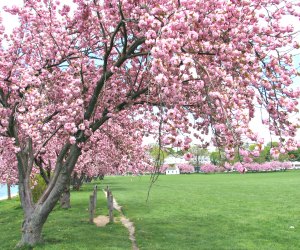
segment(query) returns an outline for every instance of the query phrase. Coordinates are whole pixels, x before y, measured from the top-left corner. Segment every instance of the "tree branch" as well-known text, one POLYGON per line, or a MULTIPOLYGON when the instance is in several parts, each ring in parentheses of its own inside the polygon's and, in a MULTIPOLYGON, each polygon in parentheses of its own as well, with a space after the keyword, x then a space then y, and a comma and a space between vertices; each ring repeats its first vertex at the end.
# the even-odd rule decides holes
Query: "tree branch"
POLYGON ((47 185, 49 184, 49 179, 47 174, 44 169, 42 165, 44 162, 42 158, 42 157, 37 158, 39 159, 35 158, 35 160, 34 160, 36 165, 39 167, 40 173, 40 174, 44 180, 47 185))
POLYGON ((47 144, 51 139, 58 131, 59 129, 63 127, 63 125, 61 125, 48 137, 50 138, 47 138, 41 146, 39 150, 35 153, 34 158, 36 158, 40 152, 43 147, 47 145, 47 144))
POLYGON ((61 150, 57 158, 55 169, 52 177, 47 188, 43 194, 40 198, 38 202, 40 204, 44 202, 48 197, 55 186, 60 173, 63 166, 63 160, 67 154, 71 146, 71 144, 70 143, 66 143, 61 150))
POLYGON ((47 117, 41 122, 44 124, 45 124, 51 121, 52 118, 56 115, 60 113, 59 111, 55 111, 54 113, 47 117))
MULTIPOLYGON (((98 99, 98 97, 105 83, 113 74, 111 71, 107 71, 109 72, 104 72, 102 76, 99 81, 98 81, 95 89, 93 94, 86 111, 84 115, 84 119, 88 120, 91 118, 92 114, 95 109, 96 104, 98 99)), ((115 62, 114 66, 119 67, 129 58, 127 57, 134 53, 135 49, 139 46, 144 43, 146 39, 143 37, 138 39, 129 47, 129 48, 126 54, 120 57, 116 63, 115 62)))
MULTIPOLYGON (((94 122, 90 127, 94 133, 94 131, 95 131, 105 123, 111 117, 107 116, 108 112, 109 111, 105 110, 102 115, 102 117, 94 122)), ((130 100, 132 100, 136 99, 148 91, 148 88, 145 88, 141 90, 132 94, 130 97, 130 100)), ((125 107, 130 103, 128 100, 127 102, 123 102, 117 105, 115 109, 118 112, 125 109, 125 107)))

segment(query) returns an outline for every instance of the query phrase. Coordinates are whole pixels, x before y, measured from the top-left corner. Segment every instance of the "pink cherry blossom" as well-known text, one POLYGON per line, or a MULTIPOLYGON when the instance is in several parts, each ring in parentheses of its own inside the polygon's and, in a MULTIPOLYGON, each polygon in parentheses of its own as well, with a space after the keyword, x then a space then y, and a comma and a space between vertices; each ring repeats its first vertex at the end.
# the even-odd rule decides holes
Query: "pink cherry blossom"
MULTIPOLYGON (((216 0, 212 1, 177 0, 143 1, 74 0, 70 6, 54 1, 26 0, 21 8, 16 6, 3 10, 18 17, 19 25, 8 36, 0 20, 0 122, 1 171, 6 174, 0 175, 1 181, 19 181, 20 197, 25 218, 22 230, 23 236, 20 245, 33 244, 41 240, 41 229, 47 217, 59 198, 72 173, 95 175, 100 173, 117 174, 151 172, 150 163, 142 143, 143 135, 153 136, 162 147, 173 146, 188 150, 192 133, 202 143, 208 134, 212 134, 212 143, 216 146, 226 148, 226 155, 230 158, 234 157, 234 149, 238 147, 246 162, 251 160, 251 153, 242 146, 244 141, 262 141, 249 127, 258 104, 268 116, 263 125, 284 142, 280 147, 290 151, 300 143, 295 140, 297 124, 291 117, 296 114, 300 92, 291 85, 298 71, 294 66, 294 50, 298 49, 295 37, 297 33, 291 25, 283 25, 282 20, 288 15, 299 19, 299 12, 295 2, 273 0, 233 1, 216 0), (47 189, 37 204, 33 204, 29 184, 31 176, 48 169, 55 175, 50 180, 47 189), (36 233, 31 228, 39 228, 36 233)), ((202 171, 211 172, 217 169, 214 165, 205 165, 202 171)), ((279 156, 280 148, 271 151, 273 156, 279 156)))

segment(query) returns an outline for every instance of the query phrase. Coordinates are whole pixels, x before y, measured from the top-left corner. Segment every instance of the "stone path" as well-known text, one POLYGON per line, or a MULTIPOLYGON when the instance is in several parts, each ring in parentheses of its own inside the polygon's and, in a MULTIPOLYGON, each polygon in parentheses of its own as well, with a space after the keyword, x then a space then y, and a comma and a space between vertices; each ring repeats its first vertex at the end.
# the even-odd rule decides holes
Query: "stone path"
MULTIPOLYGON (((135 228, 133 222, 132 222, 127 218, 125 216, 122 211, 122 207, 118 204, 114 197, 113 198, 113 206, 121 215, 120 220, 124 227, 126 227, 129 233, 129 239, 131 240, 132 244, 132 249, 135 250, 139 250, 139 249, 136 242, 135 235, 135 228)), ((109 223, 109 219, 108 216, 99 216, 94 219, 94 223, 98 226, 102 227, 109 223)), ((104 192, 106 197, 107 197, 107 193, 104 189, 103 192, 104 192)))

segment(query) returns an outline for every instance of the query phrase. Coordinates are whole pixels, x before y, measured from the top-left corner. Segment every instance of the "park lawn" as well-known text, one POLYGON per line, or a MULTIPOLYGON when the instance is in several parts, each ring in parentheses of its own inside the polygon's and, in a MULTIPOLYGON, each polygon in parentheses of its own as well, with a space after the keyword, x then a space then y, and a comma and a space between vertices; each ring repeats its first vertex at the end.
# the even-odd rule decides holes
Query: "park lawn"
POLYGON ((123 206, 123 212, 135 223, 137 243, 140 249, 211 249, 215 250, 222 249, 300 249, 300 171, 290 171, 288 172, 234 174, 198 174, 188 175, 160 176, 151 191, 148 203, 145 202, 149 183, 149 176, 135 177, 105 177, 105 185, 110 185, 112 191, 119 204, 123 206))
MULTIPOLYGON (((135 223, 137 243, 140 249, 173 249, 210 249, 214 250, 223 249, 300 249, 300 206, 299 202, 300 184, 300 171, 289 171, 291 172, 232 174, 202 174, 167 176, 161 175, 151 190, 148 204, 146 200, 150 176, 105 177, 104 182, 98 183, 101 190, 108 184, 119 204, 123 206, 123 213, 135 223)), ((78 192, 72 192, 72 208, 66 211, 56 207, 46 223, 43 232, 45 244, 35 247, 34 249, 122 249, 131 249, 131 244, 128 238, 128 232, 120 223, 110 224, 102 229, 88 223, 88 200, 94 184, 87 184, 78 192)), ((22 211, 16 198, 11 201, 0 201, 0 249, 13 249, 20 237, 20 226, 22 222, 22 211)), ((103 193, 98 192, 98 202, 97 215, 107 215, 106 203, 103 193)))
MULTIPOLYGON (((34 250, 42 249, 53 250, 67 250, 86 249, 84 250, 100 249, 113 250, 130 249, 131 243, 128 237, 128 231, 123 227, 121 223, 109 224, 105 227, 98 227, 88 223, 88 213, 89 195, 92 195, 93 184, 87 184, 78 192, 72 192, 71 197, 71 208, 68 210, 60 209, 58 205, 50 215, 44 227, 43 232, 45 243, 34 248, 34 250)), ((10 201, 0 201, 0 250, 14 249, 21 236, 22 210, 17 197, 10 201)), ((97 200, 98 207, 96 211, 96 215, 107 215, 107 209, 106 200, 101 189, 97 200)), ((115 215, 119 215, 116 211, 115 215)))

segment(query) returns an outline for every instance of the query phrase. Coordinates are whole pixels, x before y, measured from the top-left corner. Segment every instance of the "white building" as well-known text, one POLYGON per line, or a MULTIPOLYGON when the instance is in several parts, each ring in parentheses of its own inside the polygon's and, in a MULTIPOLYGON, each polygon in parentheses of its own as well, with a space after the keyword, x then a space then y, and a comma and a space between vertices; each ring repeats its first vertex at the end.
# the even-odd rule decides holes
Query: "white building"
POLYGON ((294 161, 296 162, 291 162, 292 166, 292 169, 300 169, 300 162, 294 161))
POLYGON ((170 167, 166 169, 166 175, 179 174, 180 174, 180 170, 179 169, 176 165, 180 164, 184 164, 189 163, 182 157, 180 157, 170 156, 165 159, 164 164, 166 164, 170 166, 170 167))
POLYGON ((166 175, 179 174, 180 174, 180 171, 178 167, 176 166, 174 167, 170 167, 166 169, 166 175))

